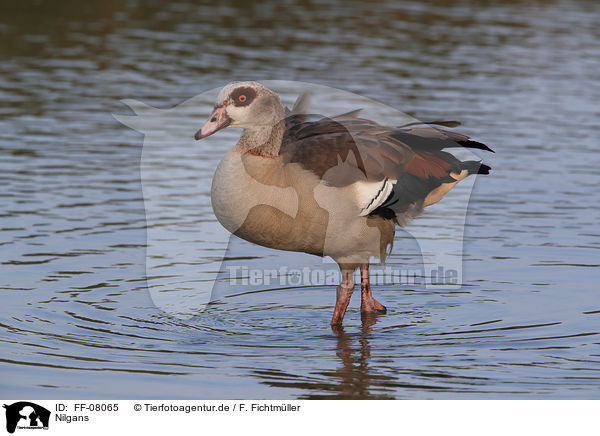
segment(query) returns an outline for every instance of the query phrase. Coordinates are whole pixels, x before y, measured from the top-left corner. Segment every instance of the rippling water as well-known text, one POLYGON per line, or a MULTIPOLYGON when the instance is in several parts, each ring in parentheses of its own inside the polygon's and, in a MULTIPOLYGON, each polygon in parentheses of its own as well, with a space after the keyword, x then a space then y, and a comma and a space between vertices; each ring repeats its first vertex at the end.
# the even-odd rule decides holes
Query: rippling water
MULTIPOLYGON (((598 295, 600 232, 598 127, 600 92, 600 5, 594 1, 474 2, 394 3, 271 2, 257 7, 225 1, 216 6, 197 6, 184 2, 60 2, 38 2, 0 5, 0 156, 0 287, 2 291, 0 389, 6 397, 57 398, 600 398, 600 299, 598 295), (356 294, 343 329, 332 331, 328 325, 334 300, 334 286, 222 288, 215 302, 197 318, 183 322, 155 308, 149 292, 161 276, 146 276, 147 226, 140 175, 142 135, 116 122, 111 113, 129 113, 120 100, 131 97, 160 108, 167 108, 237 78, 300 80, 345 89, 382 102, 423 119, 460 119, 464 132, 493 146, 498 154, 484 157, 494 175, 477 179, 467 221, 463 288, 449 292, 406 286, 381 286, 375 293, 390 311, 372 323, 361 324, 356 294)), ((185 212, 152 225, 176 223, 190 230, 190 240, 207 241, 203 235, 194 235, 194 225, 212 217, 193 208, 197 201, 206 206, 207 184, 197 200, 181 179, 172 201, 185 212)), ((237 132, 224 133, 214 149, 191 148, 175 165, 193 172, 198 168, 205 183, 237 132)), ((234 252, 262 265, 274 265, 282 254, 239 243, 234 252)), ((411 265, 419 262, 400 233, 392 263, 411 265)), ((426 215, 412 225, 437 225, 426 215)), ((297 262, 319 262, 307 256, 297 262)))

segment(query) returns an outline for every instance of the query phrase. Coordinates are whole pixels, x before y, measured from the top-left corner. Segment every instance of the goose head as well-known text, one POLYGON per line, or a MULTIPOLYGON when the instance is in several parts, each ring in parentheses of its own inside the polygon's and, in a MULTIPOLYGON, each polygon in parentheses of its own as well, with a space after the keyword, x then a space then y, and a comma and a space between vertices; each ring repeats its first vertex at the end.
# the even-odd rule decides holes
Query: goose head
POLYGON ((224 128, 229 127, 243 128, 247 131, 270 129, 285 117, 285 112, 278 95, 257 82, 233 82, 222 89, 219 94, 213 111, 204 125, 194 136, 196 140, 207 137, 224 128))

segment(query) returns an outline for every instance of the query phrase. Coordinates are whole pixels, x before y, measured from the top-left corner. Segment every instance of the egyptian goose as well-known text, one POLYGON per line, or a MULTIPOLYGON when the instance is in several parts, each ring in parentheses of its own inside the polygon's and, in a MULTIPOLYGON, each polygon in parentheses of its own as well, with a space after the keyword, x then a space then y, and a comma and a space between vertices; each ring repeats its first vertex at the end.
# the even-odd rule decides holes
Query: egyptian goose
MULTIPOLYGON (((370 258, 376 257, 383 261, 392 245, 396 224, 403 225, 421 213, 425 207, 437 202, 462 179, 471 174, 489 174, 490 167, 475 161, 462 161, 441 149, 460 146, 491 151, 487 146, 462 135, 426 125, 419 127, 412 124, 397 128, 383 126, 358 116, 358 111, 310 122, 301 114, 305 101, 301 96, 291 112, 284 108, 278 95, 257 82, 234 82, 224 87, 219 94, 213 111, 205 125, 194 135, 197 140, 205 138, 226 127, 244 128, 240 139, 219 164, 213 179, 211 195, 213 209, 218 220, 226 229, 241 238, 266 247, 332 257, 338 264, 342 274, 331 324, 341 325, 354 288, 353 273, 359 267, 361 272, 361 312, 365 315, 385 313, 387 309, 372 297, 368 274, 370 258)), ((457 122, 436 122, 453 128, 457 122)))

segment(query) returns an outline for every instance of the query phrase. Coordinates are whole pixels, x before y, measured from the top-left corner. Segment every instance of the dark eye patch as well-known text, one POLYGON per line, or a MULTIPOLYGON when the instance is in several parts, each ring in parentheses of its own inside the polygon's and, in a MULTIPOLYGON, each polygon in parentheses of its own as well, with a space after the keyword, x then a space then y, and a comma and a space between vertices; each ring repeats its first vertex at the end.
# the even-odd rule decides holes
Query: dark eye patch
POLYGON ((241 87, 236 89, 230 94, 230 98, 231 98, 235 106, 246 106, 250 104, 254 100, 256 96, 256 92, 253 88, 247 87, 241 87))

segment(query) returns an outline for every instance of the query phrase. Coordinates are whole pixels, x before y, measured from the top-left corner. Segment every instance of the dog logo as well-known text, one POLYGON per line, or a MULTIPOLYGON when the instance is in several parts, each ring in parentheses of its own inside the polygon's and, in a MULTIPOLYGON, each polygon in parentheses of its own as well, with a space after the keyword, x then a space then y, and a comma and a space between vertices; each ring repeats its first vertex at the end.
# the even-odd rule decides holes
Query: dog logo
POLYGON ((9 433, 14 433, 16 429, 48 429, 51 412, 43 407, 31 402, 22 401, 7 405, 2 406, 6 409, 6 428, 9 433))

